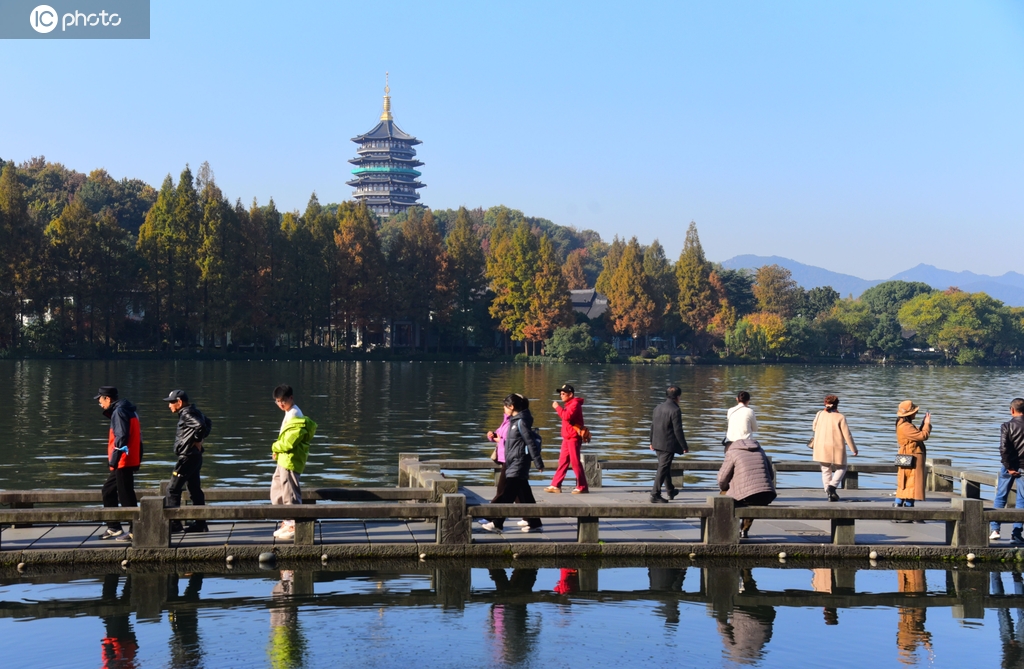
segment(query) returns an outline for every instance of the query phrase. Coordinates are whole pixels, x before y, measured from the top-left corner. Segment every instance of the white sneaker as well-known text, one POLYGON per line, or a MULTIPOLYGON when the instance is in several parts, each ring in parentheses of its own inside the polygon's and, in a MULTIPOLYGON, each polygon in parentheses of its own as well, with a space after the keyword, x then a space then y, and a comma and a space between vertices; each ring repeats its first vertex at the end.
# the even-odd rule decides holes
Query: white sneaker
POLYGON ((295 530, 294 525, 288 524, 283 524, 272 534, 276 538, 283 539, 287 539, 294 538, 294 534, 295 530))
POLYGON ((522 519, 517 522, 518 527, 525 527, 529 526, 528 520, 522 519))
POLYGON ((294 540, 295 534, 294 530, 284 530, 277 534, 276 538, 283 541, 294 540))
POLYGON ((521 527, 521 531, 527 533, 537 533, 542 532, 543 527, 531 527, 528 525, 521 527))
POLYGON ((489 521, 481 525, 482 529, 489 532, 496 533, 501 533, 501 531, 496 527, 494 523, 489 521))
POLYGON ((989 536, 989 540, 999 540, 1001 537, 999 530, 993 530, 989 536))

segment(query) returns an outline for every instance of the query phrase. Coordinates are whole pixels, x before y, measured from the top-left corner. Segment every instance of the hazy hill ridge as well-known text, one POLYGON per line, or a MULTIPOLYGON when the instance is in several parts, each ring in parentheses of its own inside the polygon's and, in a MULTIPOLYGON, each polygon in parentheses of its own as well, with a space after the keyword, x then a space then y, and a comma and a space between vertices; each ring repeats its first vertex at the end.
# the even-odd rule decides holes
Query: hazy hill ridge
POLYGON ((851 295, 857 297, 865 290, 886 280, 921 281, 939 290, 954 286, 968 292, 984 292, 1010 306, 1024 306, 1024 274, 1010 271, 1000 276, 990 276, 967 271, 955 272, 938 268, 931 265, 921 264, 885 279, 869 280, 805 264, 791 259, 775 256, 740 255, 721 262, 726 269, 752 269, 769 264, 777 264, 790 270, 795 281, 805 289, 821 286, 831 286, 844 297, 851 295))

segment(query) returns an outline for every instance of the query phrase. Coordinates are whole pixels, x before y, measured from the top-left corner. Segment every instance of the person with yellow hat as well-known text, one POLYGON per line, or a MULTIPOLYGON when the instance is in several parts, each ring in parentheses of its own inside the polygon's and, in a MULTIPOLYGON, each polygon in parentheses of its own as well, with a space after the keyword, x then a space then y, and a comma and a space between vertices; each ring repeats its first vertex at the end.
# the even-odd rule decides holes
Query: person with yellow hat
POLYGON ((926 480, 925 463, 926 454, 925 443, 931 432, 931 423, 930 414, 926 413, 920 428, 914 425, 913 420, 920 408, 910 400, 899 403, 896 422, 896 435, 899 446, 898 455, 912 456, 913 460, 910 466, 900 466, 897 470, 896 507, 913 507, 915 501, 925 501, 925 484, 926 480))

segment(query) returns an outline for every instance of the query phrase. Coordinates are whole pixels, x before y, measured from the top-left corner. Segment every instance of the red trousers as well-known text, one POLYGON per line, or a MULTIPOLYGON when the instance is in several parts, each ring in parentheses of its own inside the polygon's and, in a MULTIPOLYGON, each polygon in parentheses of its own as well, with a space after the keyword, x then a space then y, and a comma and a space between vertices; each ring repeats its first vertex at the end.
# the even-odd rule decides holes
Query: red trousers
POLYGON ((576 488, 583 490, 588 490, 587 483, 580 456, 581 444, 580 440, 563 440, 558 463, 551 485, 554 487, 560 487, 571 464, 571 466, 576 478, 576 488))

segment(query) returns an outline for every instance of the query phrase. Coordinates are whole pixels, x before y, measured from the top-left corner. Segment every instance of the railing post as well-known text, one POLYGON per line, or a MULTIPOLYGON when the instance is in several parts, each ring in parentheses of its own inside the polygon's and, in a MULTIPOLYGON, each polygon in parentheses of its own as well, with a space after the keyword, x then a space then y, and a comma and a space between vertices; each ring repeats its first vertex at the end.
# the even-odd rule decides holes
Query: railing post
POLYGON ((859 474, 855 471, 848 471, 843 480, 842 485, 842 489, 853 490, 859 488, 859 474))
POLYGON ((984 504, 982 500, 977 499, 951 498, 952 507, 961 511, 960 519, 952 521, 953 525, 951 533, 947 521, 947 534, 950 540, 950 545, 954 547, 988 547, 988 526, 984 519, 984 504))
POLYGON ((735 501, 727 495, 720 495, 707 498, 707 502, 712 508, 712 515, 702 519, 702 532, 704 543, 709 544, 737 544, 739 539, 739 520, 735 516, 735 501))
POLYGON ((458 479, 441 478, 439 474, 437 476, 430 479, 430 487, 431 493, 430 500, 433 504, 442 502, 444 496, 458 493, 458 479))
POLYGON ((948 458, 929 458, 925 460, 928 469, 927 484, 927 490, 939 492, 953 492, 953 484, 951 480, 947 480, 944 476, 936 474, 932 469, 933 466, 952 466, 952 461, 948 458))
MULTIPOLYGON (((312 546, 315 542, 316 519, 295 519, 295 526, 294 545, 299 546, 312 546)), ((316 499, 303 499, 301 504, 316 504, 316 499)))
POLYGON ((602 487, 602 474, 598 460, 597 454, 584 453, 581 456, 584 472, 587 482, 588 488, 598 488, 602 487))
POLYGON ((140 500, 139 519, 132 525, 133 541, 133 548, 170 548, 170 530, 169 523, 164 514, 164 497, 145 497, 140 500))
POLYGON ((436 540, 438 544, 445 544, 454 545, 471 543, 471 519, 468 515, 465 495, 459 494, 444 494, 442 500, 444 508, 437 520, 437 529, 436 540))
POLYGON ((981 495, 980 483, 969 480, 961 474, 960 480, 961 484, 961 497, 968 499, 980 499, 981 495))
POLYGON ((408 460, 419 461, 419 454, 399 453, 398 460, 399 460, 398 483, 398 488, 407 487, 411 487, 406 466, 404 461, 408 460))
POLYGON ((578 517, 578 543, 599 543, 599 517, 578 517))
POLYGON ((835 545, 855 545, 856 541, 855 524, 855 519, 849 518, 833 518, 831 521, 831 531, 832 543, 835 545))
MULTIPOLYGON (((684 487, 685 469, 679 472, 678 476, 672 475, 672 469, 670 469, 670 475, 672 483, 674 487, 681 490, 684 487)), ((675 460, 673 463, 673 470, 676 466, 675 460)))

